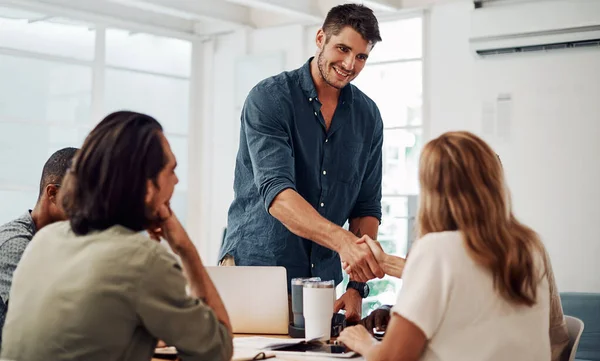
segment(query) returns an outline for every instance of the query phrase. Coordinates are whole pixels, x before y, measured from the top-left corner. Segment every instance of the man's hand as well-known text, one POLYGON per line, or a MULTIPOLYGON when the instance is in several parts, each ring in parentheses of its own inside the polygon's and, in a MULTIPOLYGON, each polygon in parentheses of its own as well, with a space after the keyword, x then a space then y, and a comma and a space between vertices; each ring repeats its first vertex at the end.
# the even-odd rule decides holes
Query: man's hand
POLYGON ((166 239, 166 235, 164 227, 164 223, 172 216, 172 211, 169 204, 164 204, 158 208, 153 216, 154 220, 151 225, 147 230, 148 233, 151 239, 153 239, 159 243, 162 239, 166 239))
POLYGON ((156 348, 161 348, 168 347, 168 346, 164 341, 160 340, 159 339, 155 347, 156 348))
POLYGON ((335 302, 334 307, 334 313, 336 313, 343 308, 346 312, 345 315, 347 323, 351 324, 355 324, 359 322, 361 318, 362 312, 362 298, 356 289, 349 289, 335 302))
POLYGON ((359 240, 347 242, 342 246, 339 252, 341 258, 344 263, 351 267, 352 273, 352 279, 361 282, 366 282, 374 278, 382 278, 384 274, 382 267, 381 267, 367 244, 359 240))
POLYGON ((185 230, 174 213, 172 211, 168 203, 160 206, 157 210, 154 216, 155 220, 152 226, 146 230, 151 238, 159 242, 161 239, 165 239, 168 243, 173 252, 179 255, 186 250, 189 246, 190 241, 185 230))
POLYGON ((390 318, 390 306, 386 306, 384 305, 377 309, 372 312, 358 323, 362 325, 372 334, 374 329, 378 331, 385 331, 389 322, 390 318))
MULTIPOLYGON (((379 242, 370 238, 370 237, 366 235, 355 242, 358 244, 366 244, 371 251, 376 261, 382 269, 385 274, 395 277, 401 278, 406 260, 404 258, 392 255, 386 254, 379 242)), ((342 261, 342 267, 349 276, 354 279, 359 275, 353 266, 347 262, 342 261)))
MULTIPOLYGON (((386 255, 378 241, 373 240, 367 235, 365 235, 355 242, 358 247, 367 248, 371 258, 372 258, 381 272, 374 275, 379 278, 383 277, 385 274, 382 267, 384 259, 386 255)), ((346 259, 345 260, 342 254, 342 265, 345 272, 349 274, 351 278, 360 282, 365 282, 373 278, 366 278, 370 275, 365 274, 364 270, 360 268, 360 264, 354 264, 346 259)), ((367 255, 367 262, 371 261, 370 260, 367 255)))

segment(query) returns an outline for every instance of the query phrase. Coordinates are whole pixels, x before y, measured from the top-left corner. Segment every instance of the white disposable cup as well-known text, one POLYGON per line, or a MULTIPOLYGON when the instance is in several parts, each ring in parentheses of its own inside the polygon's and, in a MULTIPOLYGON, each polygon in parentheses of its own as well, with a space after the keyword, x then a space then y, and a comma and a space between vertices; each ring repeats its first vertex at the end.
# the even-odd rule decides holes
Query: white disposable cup
POLYGON ((320 282, 308 282, 304 284, 303 293, 303 313, 305 321, 305 339, 319 339, 325 341, 330 340, 331 336, 331 322, 333 315, 333 311, 335 295, 334 281, 322 281, 320 282))

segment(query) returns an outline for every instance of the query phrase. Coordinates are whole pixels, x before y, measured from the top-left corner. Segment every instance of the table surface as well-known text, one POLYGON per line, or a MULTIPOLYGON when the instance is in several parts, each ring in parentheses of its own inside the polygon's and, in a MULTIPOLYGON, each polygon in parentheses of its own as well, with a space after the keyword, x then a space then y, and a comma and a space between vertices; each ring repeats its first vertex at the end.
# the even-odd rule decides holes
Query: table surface
MULTIPOLYGON (((323 357, 307 356, 286 355, 285 357, 280 355, 274 358, 267 359, 269 360, 284 360, 293 361, 297 360, 304 361, 321 361, 342 360, 346 360, 346 358, 323 357)), ((289 335, 275 335, 243 334, 235 334, 234 336, 235 338, 250 337, 264 337, 273 338, 290 339, 289 335)), ((364 361, 364 358, 360 357, 354 357, 347 360, 364 361)), ((165 361, 165 359, 152 358, 152 361, 165 361)))

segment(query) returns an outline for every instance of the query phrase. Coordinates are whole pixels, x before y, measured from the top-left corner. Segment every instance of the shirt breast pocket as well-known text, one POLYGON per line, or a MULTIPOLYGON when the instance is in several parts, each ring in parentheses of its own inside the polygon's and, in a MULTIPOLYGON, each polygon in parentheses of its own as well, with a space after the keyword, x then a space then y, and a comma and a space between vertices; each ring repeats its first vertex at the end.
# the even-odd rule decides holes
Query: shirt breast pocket
POLYGON ((341 144, 338 160, 338 180, 343 183, 354 185, 359 185, 362 180, 362 170, 364 167, 366 160, 365 152, 368 150, 368 144, 360 142, 347 141, 341 144))

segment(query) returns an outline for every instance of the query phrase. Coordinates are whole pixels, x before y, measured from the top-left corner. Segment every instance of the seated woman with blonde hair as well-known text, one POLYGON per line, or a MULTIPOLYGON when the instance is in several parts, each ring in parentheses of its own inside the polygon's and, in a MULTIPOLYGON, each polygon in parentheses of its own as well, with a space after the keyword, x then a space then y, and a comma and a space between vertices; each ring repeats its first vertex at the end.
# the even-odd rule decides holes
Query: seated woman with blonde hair
MULTIPOLYGON (((462 360, 485 361, 551 360, 551 351, 549 333, 550 296, 544 248, 537 234, 531 229, 519 222, 513 215, 501 165, 496 153, 481 139, 469 132, 448 132, 429 142, 424 148, 420 158, 419 175, 421 193, 417 222, 418 239, 412 248, 401 273, 403 284, 383 341, 378 343, 363 326, 349 327, 342 332, 339 338, 345 345, 363 355, 368 360, 462 360)), ((379 249, 376 241, 364 238, 374 250, 379 249)), ((346 271, 352 274, 352 269, 347 267, 346 271)))

